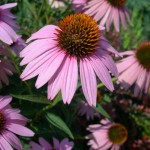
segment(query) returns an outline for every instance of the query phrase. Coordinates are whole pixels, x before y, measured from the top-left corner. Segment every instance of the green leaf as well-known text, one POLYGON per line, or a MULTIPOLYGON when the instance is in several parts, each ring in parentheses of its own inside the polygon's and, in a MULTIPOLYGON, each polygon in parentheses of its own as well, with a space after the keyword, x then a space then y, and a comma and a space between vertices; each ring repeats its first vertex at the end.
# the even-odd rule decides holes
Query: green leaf
POLYGON ((68 135, 69 135, 70 138, 74 139, 74 137, 68 126, 66 124, 60 117, 55 115, 56 114, 48 113, 46 117, 47 119, 50 123, 64 132, 68 135))
POLYGON ((107 102, 111 102, 111 99, 110 98, 106 93, 103 97, 103 101, 107 102))
POLYGON ((107 118, 111 119, 110 115, 108 114, 100 104, 99 103, 95 109, 101 113, 99 114, 101 114, 107 118))
POLYGON ((46 98, 46 97, 39 95, 19 95, 11 94, 12 97, 23 100, 30 101, 36 103, 47 104, 51 104, 51 101, 46 98))

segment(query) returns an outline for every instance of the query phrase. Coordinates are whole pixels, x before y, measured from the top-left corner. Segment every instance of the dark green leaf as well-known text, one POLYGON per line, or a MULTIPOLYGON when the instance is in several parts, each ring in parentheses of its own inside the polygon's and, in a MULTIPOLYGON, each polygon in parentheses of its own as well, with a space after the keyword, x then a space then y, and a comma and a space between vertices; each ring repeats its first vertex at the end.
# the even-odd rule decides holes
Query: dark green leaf
POLYGON ((48 121, 56 127, 63 131, 68 135, 69 135, 70 138, 74 139, 74 137, 69 128, 66 124, 60 117, 55 115, 56 114, 48 113, 46 118, 47 118, 48 121))
POLYGON ((47 104, 51 104, 51 101, 49 100, 45 97, 40 95, 41 96, 35 95, 19 95, 11 94, 11 96, 13 96, 15 98, 19 99, 33 102, 38 103, 47 104))
POLYGON ((99 103, 95 109, 101 113, 99 114, 101 114, 107 118, 111 119, 109 118, 111 118, 109 115, 99 103))

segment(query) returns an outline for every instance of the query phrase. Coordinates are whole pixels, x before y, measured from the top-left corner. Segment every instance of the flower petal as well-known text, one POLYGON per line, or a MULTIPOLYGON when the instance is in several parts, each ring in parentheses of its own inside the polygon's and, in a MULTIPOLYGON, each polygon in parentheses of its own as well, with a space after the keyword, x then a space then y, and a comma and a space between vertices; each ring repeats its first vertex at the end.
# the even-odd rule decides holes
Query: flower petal
POLYGON ((67 63, 67 65, 64 75, 62 86, 62 95, 64 103, 68 102, 67 103, 69 104, 75 92, 77 87, 78 75, 77 59, 74 57, 68 57, 65 63, 66 65, 67 63))
POLYGON ((6 129, 7 129, 12 132, 19 135, 24 136, 25 136, 29 137, 34 136, 34 132, 27 128, 21 125, 13 123, 9 123, 11 124, 6 125, 6 129))
POLYGON ((88 102, 90 106, 92 105, 96 106, 97 90, 96 77, 93 69, 89 61, 89 59, 88 61, 85 57, 84 59, 81 59, 80 62, 80 73, 81 81, 83 92, 85 96, 85 97, 88 102))

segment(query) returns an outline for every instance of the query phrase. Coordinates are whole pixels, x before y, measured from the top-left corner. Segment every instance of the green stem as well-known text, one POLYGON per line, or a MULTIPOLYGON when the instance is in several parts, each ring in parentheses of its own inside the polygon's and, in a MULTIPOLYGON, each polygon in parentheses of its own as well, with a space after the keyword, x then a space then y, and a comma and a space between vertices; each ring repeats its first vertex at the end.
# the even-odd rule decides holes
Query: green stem
MULTIPOLYGON (((11 58, 12 62, 14 65, 20 77, 21 73, 21 70, 20 72, 19 66, 16 62, 14 56, 11 52, 6 45, 4 45, 5 49, 8 53, 10 58, 11 58)), ((32 95, 32 90, 29 84, 25 81, 24 80, 23 84, 24 82, 27 87, 30 95, 31 93, 32 95)))
POLYGON ((32 120, 34 121, 38 119, 40 115, 41 117, 42 113, 50 109, 56 105, 61 99, 61 93, 58 93, 56 97, 51 104, 48 105, 44 107, 39 111, 37 113, 34 119, 32 120))
MULTIPOLYGON (((97 85, 97 88, 100 88, 104 86, 104 85, 105 84, 101 83, 97 85)), ((112 80, 112 82, 114 82, 118 79, 114 77, 113 77, 112 80)))

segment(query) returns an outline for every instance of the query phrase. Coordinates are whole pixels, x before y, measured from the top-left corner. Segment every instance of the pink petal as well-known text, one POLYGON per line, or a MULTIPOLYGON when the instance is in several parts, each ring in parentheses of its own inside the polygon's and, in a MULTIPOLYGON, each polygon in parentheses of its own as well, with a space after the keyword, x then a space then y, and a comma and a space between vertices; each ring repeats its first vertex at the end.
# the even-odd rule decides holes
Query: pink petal
POLYGON ((0 97, 0 110, 4 108, 6 106, 12 101, 12 97, 8 96, 3 96, 5 97, 0 97))
POLYGON ((121 22, 124 28, 126 29, 126 17, 124 11, 120 9, 119 13, 120 15, 121 22))
POLYGON ((121 31, 120 30, 119 25, 120 27, 119 18, 119 9, 118 8, 114 8, 114 25, 117 32, 121 31))
POLYGON ((119 56, 121 56, 109 43, 104 40, 100 40, 99 44, 100 48, 102 48, 105 52, 105 50, 110 52, 119 56))
POLYGON ((0 9, 7 9, 17 6, 17 3, 9 3, 7 4, 2 5, 1 4, 0 9))
POLYGON ((55 138, 53 138, 54 149, 60 149, 60 145, 59 141, 55 138))
POLYGON ((0 24, 0 25, 6 32, 10 37, 14 43, 15 42, 16 42, 19 37, 19 35, 17 35, 15 31, 7 24, 6 23, 1 21, 0 24))
POLYGON ((54 50, 48 51, 46 52, 34 60, 32 61, 28 64, 23 72, 20 77, 22 78, 20 79, 26 80, 34 77, 39 74, 40 74, 41 70, 44 70, 42 69, 46 66, 45 65, 50 58, 54 55, 56 55, 56 53, 58 53, 57 49, 52 49, 54 50))
POLYGON ((70 103, 73 96, 76 90, 77 86, 78 76, 78 72, 77 59, 74 57, 68 57, 65 63, 66 65, 67 63, 67 65, 64 75, 62 86, 62 95, 64 103, 68 102, 67 103, 69 104, 70 103))
POLYGON ((34 132, 33 132, 29 129, 21 125, 13 123, 6 125, 6 129, 7 129, 12 132, 19 135, 24 136, 30 137, 34 136, 34 132))
POLYGON ((17 136, 16 136, 12 133, 6 130, 2 133, 3 136, 9 144, 13 146, 14 148, 18 150, 22 150, 22 145, 20 141, 17 136))
POLYGON ((61 51, 59 52, 55 55, 52 56, 47 62, 47 63, 39 75, 37 80, 36 83, 36 88, 39 88, 49 81, 51 77, 52 77, 59 67, 63 61, 65 56, 65 54, 61 51))
POLYGON ((51 150, 52 148, 52 147, 44 138, 40 137, 39 140, 39 144, 40 142, 41 146, 46 148, 47 149, 51 150))
POLYGON ((30 145, 33 147, 28 150, 43 150, 43 148, 38 144, 32 141, 31 140, 30 145))
POLYGON ((138 76, 136 84, 134 90, 134 95, 136 96, 141 95, 142 91, 143 91, 146 79, 146 70, 142 69, 141 70, 139 73, 139 76, 138 76))
POLYGON ((56 38, 56 35, 55 34, 57 33, 56 29, 59 29, 60 30, 57 26, 53 25, 47 25, 45 26, 35 33, 33 34, 32 35, 27 41, 27 43, 31 41, 32 40, 38 39, 51 38, 56 38))
POLYGON ((0 34, 1 32, 0 36, 0 40, 1 40, 5 43, 9 45, 13 43, 12 39, 10 37, 4 29, 0 26, 0 34))
POLYGON ((112 81, 110 75, 108 71, 102 62, 97 56, 90 57, 91 61, 90 62, 96 73, 99 78, 110 91, 113 91, 114 89, 112 81))
POLYGON ((99 52, 98 50, 98 55, 99 57, 105 65, 111 72, 114 76, 118 77, 118 71, 116 65, 111 57, 111 56, 108 55, 105 51, 101 50, 99 52))
POLYGON ((106 22, 111 11, 111 6, 109 6, 106 12, 106 13, 100 23, 102 25, 104 25, 106 22))
POLYGON ((3 135, 0 135, 0 146, 1 150, 13 150, 13 149, 9 143, 1 136, 3 135))
POLYGON ((89 60, 85 58, 81 60, 80 61, 80 73, 81 81, 83 92, 87 101, 88 101, 89 105, 93 105, 96 106, 97 91, 97 87, 95 74, 89 60))

